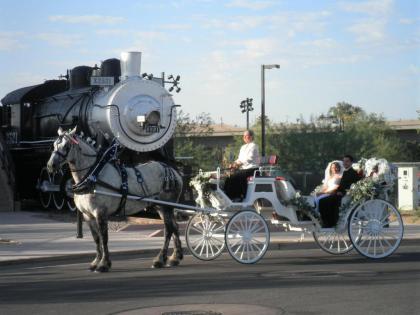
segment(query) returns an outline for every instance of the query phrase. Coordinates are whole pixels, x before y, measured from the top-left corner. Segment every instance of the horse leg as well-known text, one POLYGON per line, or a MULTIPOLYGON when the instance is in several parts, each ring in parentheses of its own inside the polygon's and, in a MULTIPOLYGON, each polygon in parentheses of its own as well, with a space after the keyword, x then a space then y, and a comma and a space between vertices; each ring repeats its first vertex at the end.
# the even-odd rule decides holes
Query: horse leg
POLYGON ((106 272, 110 269, 112 264, 109 257, 108 244, 108 221, 106 213, 101 213, 97 216, 96 221, 99 228, 100 238, 100 242, 102 253, 103 253, 100 261, 95 271, 100 272, 106 272))
POLYGON ((179 235, 179 227, 176 221, 173 209, 171 209, 170 214, 170 218, 171 226, 173 233, 174 249, 173 253, 169 259, 169 266, 177 266, 183 258, 183 251, 181 241, 179 235))
POLYGON ((100 242, 99 229, 97 224, 93 219, 86 217, 85 218, 89 226, 91 233, 96 245, 96 256, 94 260, 90 263, 90 267, 88 268, 92 271, 96 271, 97 266, 102 258, 102 248, 100 242))
POLYGON ((158 212, 161 218, 163 219, 164 223, 164 243, 162 248, 159 253, 155 258, 153 262, 152 268, 160 268, 166 265, 167 259, 167 254, 170 241, 170 240, 172 236, 172 230, 170 226, 170 222, 168 216, 168 212, 164 210, 159 209, 158 212))

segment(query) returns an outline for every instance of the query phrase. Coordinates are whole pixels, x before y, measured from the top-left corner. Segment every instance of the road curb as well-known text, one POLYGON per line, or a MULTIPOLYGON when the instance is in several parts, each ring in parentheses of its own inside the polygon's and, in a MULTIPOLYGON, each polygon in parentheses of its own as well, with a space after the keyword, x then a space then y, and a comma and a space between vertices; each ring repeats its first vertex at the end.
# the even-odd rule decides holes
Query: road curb
MULTIPOLYGON (((40 257, 32 257, 16 259, 12 260, 0 261, 0 266, 17 265, 17 264, 34 263, 56 261, 64 261, 70 259, 76 260, 82 258, 92 258, 95 254, 94 250, 93 252, 79 253, 71 253, 67 254, 50 256, 40 257)), ((293 249, 307 249, 318 248, 313 241, 309 242, 287 242, 275 241, 270 243, 268 250, 293 249)), ((151 257, 156 255, 160 252, 160 248, 156 248, 154 249, 131 250, 117 251, 119 250, 110 252, 111 258, 127 255, 142 255, 147 257, 151 257)), ((190 251, 185 247, 183 247, 184 255, 191 255, 190 251)), ((228 253, 226 250, 224 252, 228 253)))
MULTIPOLYGON (((60 262, 68 260, 77 260, 83 258, 94 258, 95 252, 93 251, 89 253, 75 253, 52 256, 40 257, 33 257, 10 260, 4 261, 0 261, 0 266, 6 266, 30 263, 60 262)), ((268 250, 303 250, 316 249, 323 250, 312 240, 310 241, 296 242, 272 241, 269 245, 268 250)), ((156 256, 159 252, 161 248, 156 248, 154 249, 126 250, 122 251, 114 251, 110 253, 111 258, 120 258, 127 255, 135 255, 144 256, 140 258, 146 258, 156 256)), ((419 246, 420 238, 412 238, 408 239, 403 239, 400 245, 411 246, 419 246)), ((184 251, 184 255, 191 255, 190 251, 185 247, 183 247, 184 251)), ((328 256, 341 256, 339 255, 333 255, 329 254, 328 256)), ((226 248, 222 253, 227 253, 226 248)))

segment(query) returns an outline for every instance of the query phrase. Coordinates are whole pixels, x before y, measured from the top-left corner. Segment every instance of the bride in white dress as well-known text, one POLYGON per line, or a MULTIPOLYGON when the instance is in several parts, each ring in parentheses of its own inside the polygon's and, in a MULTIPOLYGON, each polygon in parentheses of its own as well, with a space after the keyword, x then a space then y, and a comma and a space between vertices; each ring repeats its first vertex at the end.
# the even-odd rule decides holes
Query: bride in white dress
POLYGON ((330 195, 335 193, 339 186, 342 176, 344 169, 341 161, 334 161, 329 163, 325 171, 325 175, 322 186, 321 191, 317 193, 317 195, 315 199, 316 203, 316 211, 320 212, 319 211, 319 201, 324 198, 330 195))

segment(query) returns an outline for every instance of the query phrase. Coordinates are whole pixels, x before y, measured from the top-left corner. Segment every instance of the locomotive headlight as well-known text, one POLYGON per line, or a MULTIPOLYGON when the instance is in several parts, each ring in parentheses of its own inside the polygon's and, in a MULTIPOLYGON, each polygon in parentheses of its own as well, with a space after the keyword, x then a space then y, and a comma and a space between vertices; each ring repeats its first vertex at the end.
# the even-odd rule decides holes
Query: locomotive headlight
POLYGON ((146 116, 144 115, 138 115, 137 118, 137 122, 141 124, 143 124, 146 120, 146 116))

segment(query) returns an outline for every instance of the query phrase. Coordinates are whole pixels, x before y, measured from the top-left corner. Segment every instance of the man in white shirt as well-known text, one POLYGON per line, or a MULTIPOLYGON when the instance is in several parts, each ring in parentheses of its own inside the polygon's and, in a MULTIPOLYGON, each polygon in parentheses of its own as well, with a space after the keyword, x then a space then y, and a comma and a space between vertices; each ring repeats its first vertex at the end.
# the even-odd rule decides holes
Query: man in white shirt
POLYGON ((243 135, 243 139, 245 143, 241 148, 239 154, 238 159, 230 165, 231 169, 235 170, 235 173, 226 179, 225 184, 225 191, 228 196, 232 199, 240 199, 245 197, 247 186, 247 177, 254 175, 254 171, 258 168, 259 160, 259 155, 258 146, 253 142, 254 138, 254 134, 252 130, 246 130, 243 135))
POLYGON ((254 134, 252 130, 248 130, 244 132, 243 137, 245 144, 241 147, 238 158, 236 161, 231 164, 231 168, 237 169, 241 169, 245 170, 246 169, 257 168, 259 163, 259 155, 258 146, 253 142, 254 134))

